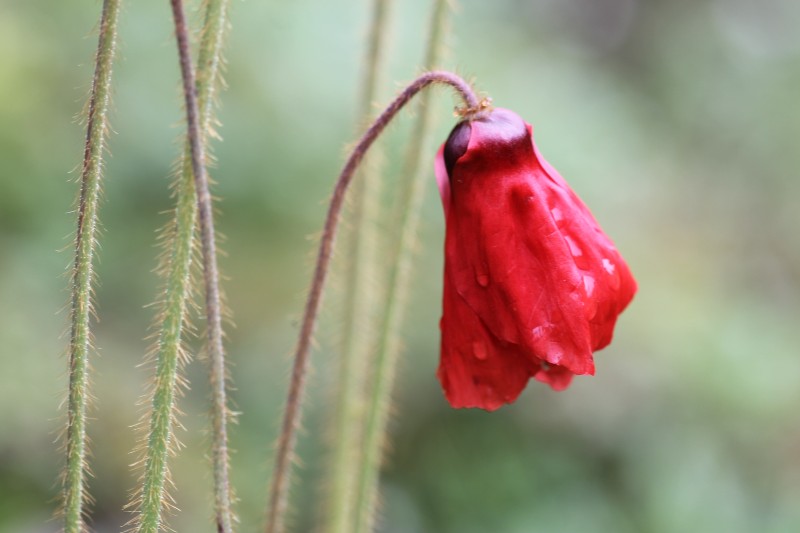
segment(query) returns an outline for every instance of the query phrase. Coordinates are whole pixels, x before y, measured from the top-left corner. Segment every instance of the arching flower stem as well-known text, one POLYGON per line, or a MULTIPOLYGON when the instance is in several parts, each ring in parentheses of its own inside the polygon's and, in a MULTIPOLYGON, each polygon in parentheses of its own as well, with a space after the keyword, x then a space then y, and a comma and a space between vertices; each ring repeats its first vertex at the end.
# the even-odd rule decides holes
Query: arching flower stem
MULTIPOLYGON (((387 427, 397 364, 401 351, 400 332, 412 270, 413 258, 426 182, 430 177, 430 170, 423 165, 427 153, 424 148, 430 141, 430 124, 432 120, 431 91, 421 95, 417 103, 416 123, 412 128, 406 163, 402 173, 406 181, 400 187, 399 200, 393 213, 392 226, 397 229, 385 253, 389 263, 389 271, 386 281, 386 290, 382 305, 376 347, 371 355, 373 368, 363 425, 363 442, 359 450, 361 456, 356 473, 355 504, 355 525, 349 533, 368 533, 374 531, 378 513, 380 468, 387 446, 387 427)), ((443 51, 448 15, 452 8, 448 0, 434 0, 425 60, 426 69, 436 68, 443 51)))
MULTIPOLYGON (((341 340, 330 429, 331 447, 325 485, 325 501, 320 531, 327 533, 353 533, 353 506, 362 437, 370 353, 376 341, 377 321, 384 286, 382 265, 383 241, 380 237, 381 199, 385 188, 382 182, 384 159, 379 142, 360 166, 348 194, 349 199, 341 217, 343 227, 350 230, 340 235, 339 247, 342 251, 332 267, 331 277, 340 279, 335 284, 341 287, 341 320, 337 319, 341 340)), ((365 72, 359 92, 358 132, 377 116, 376 101, 381 101, 380 88, 388 66, 386 58, 395 0, 370 0, 371 17, 366 44, 365 72)))
POLYGON ((466 108, 478 112, 481 108, 480 101, 468 83, 455 74, 445 71, 432 71, 419 76, 396 97, 365 132, 350 155, 336 182, 326 218, 311 285, 307 301, 295 354, 292 373, 285 410, 278 442, 268 505, 266 533, 282 533, 284 529, 284 516, 287 508, 292 456, 301 416, 301 407, 308 367, 310 346, 328 270, 340 215, 345 195, 354 173, 368 149, 400 110, 421 90, 433 84, 442 84, 451 86, 463 100, 466 108))

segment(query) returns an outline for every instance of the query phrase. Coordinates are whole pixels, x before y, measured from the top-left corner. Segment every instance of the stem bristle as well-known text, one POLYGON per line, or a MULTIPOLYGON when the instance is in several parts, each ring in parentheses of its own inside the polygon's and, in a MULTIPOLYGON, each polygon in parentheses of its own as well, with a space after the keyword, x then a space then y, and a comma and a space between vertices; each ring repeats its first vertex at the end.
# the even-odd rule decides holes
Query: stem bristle
MULTIPOLYGON (((128 526, 141 532, 154 533, 163 526, 162 511, 169 511, 172 506, 168 489, 171 485, 166 459, 178 451, 180 444, 175 437, 173 429, 181 427, 176 402, 188 385, 181 371, 191 358, 184 345, 187 333, 195 333, 189 311, 197 308, 193 295, 197 282, 200 248, 194 232, 198 211, 195 177, 198 165, 204 173, 207 156, 203 157, 203 148, 209 136, 197 132, 209 130, 212 119, 213 102, 220 79, 222 37, 227 26, 228 0, 208 0, 205 4, 205 22, 200 41, 197 83, 189 83, 197 92, 197 101, 187 103, 188 97, 184 101, 186 113, 192 108, 195 120, 189 119, 189 132, 183 155, 177 166, 177 175, 170 188, 176 200, 174 215, 158 240, 164 246, 157 269, 165 279, 164 295, 158 299, 160 311, 155 322, 160 326, 150 360, 155 357, 155 375, 146 398, 150 405, 139 425, 141 431, 149 431, 141 440, 143 458, 136 463, 143 471, 140 485, 127 508, 138 512, 128 526)), ((215 495, 218 525, 222 524, 224 533, 231 531, 230 494, 227 478, 220 485, 215 467, 215 495), (225 495, 223 503, 219 505, 220 493, 225 495)), ((176 16, 176 27, 184 80, 188 53, 188 39, 185 21, 179 24, 176 16)), ((222 463, 227 471, 227 449, 219 450, 215 441, 213 453, 215 465, 222 463)), ((212 380, 212 387, 221 384, 224 392, 226 379, 224 367, 212 380)), ((229 411, 223 400, 223 407, 218 411, 225 420, 229 411)), ((219 432, 215 422, 213 434, 215 439, 219 432)), ((184 95, 193 91, 187 91, 184 81, 184 95)))
POLYGON ((108 111, 110 106, 112 70, 115 55, 119 5, 119 0, 105 0, 101 16, 92 87, 88 105, 84 107, 87 131, 80 177, 80 190, 76 209, 77 223, 74 242, 75 252, 70 278, 71 291, 70 306, 70 341, 68 351, 68 365, 69 383, 67 421, 63 434, 63 447, 66 457, 66 464, 62 476, 63 498, 57 514, 61 517, 65 533, 79 533, 86 531, 87 507, 93 501, 86 491, 86 478, 92 475, 87 460, 89 441, 86 433, 87 413, 93 396, 89 393, 91 368, 89 355, 95 345, 90 323, 97 318, 93 308, 95 275, 93 269, 93 258, 99 231, 98 205, 101 197, 103 154, 106 150, 108 111))

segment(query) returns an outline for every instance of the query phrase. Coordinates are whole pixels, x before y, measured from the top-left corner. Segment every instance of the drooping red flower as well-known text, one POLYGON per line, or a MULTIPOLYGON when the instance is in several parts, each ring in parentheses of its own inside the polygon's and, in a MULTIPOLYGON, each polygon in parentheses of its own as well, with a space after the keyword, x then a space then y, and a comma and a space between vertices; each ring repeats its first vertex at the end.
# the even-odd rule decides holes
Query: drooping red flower
POLYGON ((586 207, 558 173, 541 156, 532 140, 532 127, 510 110, 496 108, 473 120, 458 123, 436 157, 436 173, 446 217, 443 311, 441 322, 441 360, 437 375, 452 407, 476 407, 493 410, 516 399, 531 377, 550 385, 554 390, 565 390, 574 375, 594 374, 593 352, 609 345, 617 318, 634 296, 637 286, 624 260, 586 207))

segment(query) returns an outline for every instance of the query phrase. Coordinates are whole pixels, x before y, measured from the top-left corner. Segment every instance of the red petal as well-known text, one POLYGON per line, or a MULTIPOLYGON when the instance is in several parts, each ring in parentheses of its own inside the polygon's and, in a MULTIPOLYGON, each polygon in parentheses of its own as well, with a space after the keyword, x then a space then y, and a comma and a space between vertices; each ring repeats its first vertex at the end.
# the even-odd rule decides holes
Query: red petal
POLYGON ((438 375, 453 406, 475 406, 492 409, 515 399, 531 375, 559 390, 567 387, 573 374, 594 374, 593 351, 610 343, 615 320, 631 299, 637 287, 626 264, 585 206, 553 168, 535 151, 529 126, 511 111, 496 109, 488 119, 472 121, 468 147, 455 161, 445 161, 442 149, 437 156, 436 170, 446 214, 445 287, 442 327, 442 361, 438 375))
POLYGON ((586 316, 590 324, 593 352, 602 349, 611 342, 614 327, 617 317, 631 301, 637 289, 637 285, 627 265, 608 236, 604 233, 590 211, 553 167, 543 158, 532 140, 531 141, 537 162, 549 180, 548 187, 550 191, 551 213, 560 231, 573 253, 576 267, 581 271, 586 297, 586 316))
POLYGON ((442 145, 436 155, 434 167, 436 180, 446 217, 449 209, 450 199, 450 185, 443 157, 444 145, 442 145))
POLYGON ((532 364, 525 358, 519 356, 519 346, 501 341, 490 332, 449 282, 445 278, 443 304, 444 310, 440 324, 442 336, 440 365, 437 373, 449 402, 454 407, 477 407, 492 411, 515 400, 526 385, 531 375, 539 371, 538 365, 532 364))

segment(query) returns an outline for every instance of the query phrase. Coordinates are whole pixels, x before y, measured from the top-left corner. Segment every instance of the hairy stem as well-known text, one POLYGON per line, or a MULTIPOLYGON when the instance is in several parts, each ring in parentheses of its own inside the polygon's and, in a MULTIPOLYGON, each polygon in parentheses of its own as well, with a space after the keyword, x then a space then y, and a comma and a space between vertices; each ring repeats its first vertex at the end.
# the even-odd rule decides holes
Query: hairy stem
POLYGON ((188 83, 191 73, 187 49, 181 56, 187 112, 192 107, 189 103, 191 92, 186 87, 195 88, 196 93, 194 126, 189 119, 189 137, 192 155, 191 162, 196 184, 201 232, 205 292, 206 296, 207 338, 210 367, 209 378, 212 395, 211 411, 212 433, 212 454, 215 508, 215 519, 218 533, 229 533, 233 531, 232 495, 229 472, 229 456, 227 427, 230 414, 227 404, 227 378, 221 319, 222 305, 219 287, 219 276, 216 261, 217 257, 213 221, 212 199, 209 192, 209 181, 205 171, 205 158, 206 132, 209 128, 213 95, 220 69, 222 44, 227 22, 229 0, 207 0, 205 20, 199 52, 196 83, 188 83), (188 73, 184 65, 184 55, 189 66, 188 73), (197 167, 202 167, 202 173, 197 171, 197 167))
MULTIPOLYGON (((198 214, 198 197, 195 184, 202 172, 194 170, 199 165, 205 177, 205 145, 212 130, 212 110, 215 91, 220 79, 222 42, 227 20, 228 0, 208 0, 198 62, 197 81, 187 81, 183 65, 189 58, 187 30, 181 4, 172 6, 181 60, 187 115, 191 115, 187 144, 176 186, 177 201, 174 220, 167 236, 168 254, 165 259, 166 285, 157 348, 156 372, 145 457, 142 487, 139 497, 138 531, 156 533, 162 522, 162 507, 167 500, 165 486, 168 472, 167 459, 174 440, 172 433, 177 390, 180 383, 179 370, 186 357, 182 347, 182 338, 187 318, 187 306, 191 292, 191 271, 195 224, 198 214), (189 94, 194 103, 187 102, 189 94)), ((231 532, 230 491, 228 473, 224 355, 220 344, 214 338, 221 339, 219 303, 214 313, 207 310, 211 368, 213 445, 215 508, 217 531, 231 532)), ((204 268, 205 281, 218 279, 215 264, 213 268, 204 268)), ((206 288, 207 300, 219 302, 219 290, 206 288)), ((204 266, 208 264, 205 258, 207 246, 203 246, 204 266)))
POLYGON ((228 15, 230 0, 204 0, 205 9, 204 24, 201 36, 196 72, 196 86, 200 125, 203 136, 202 141, 205 146, 212 130, 212 113, 218 87, 221 81, 221 71, 224 63, 222 51, 226 32, 228 27, 228 15))
MULTIPOLYGON (((381 193, 379 154, 373 152, 361 169, 350 194, 352 207, 349 219, 351 229, 347 254, 342 257, 344 278, 343 289, 344 301, 342 350, 338 376, 333 430, 333 443, 327 490, 327 511, 324 531, 331 533, 352 533, 354 521, 353 509, 356 486, 356 467, 360 454, 361 431, 363 427, 366 363, 375 339, 373 323, 380 294, 377 281, 379 258, 377 232, 377 216, 381 193)), ((372 115, 385 48, 392 0, 373 0, 373 11, 367 46, 366 70, 362 90, 361 120, 365 121, 372 115)))
POLYGON ((116 48, 116 39, 120 0, 105 0, 103 5, 92 89, 89 105, 87 131, 82 168, 75 247, 75 256, 71 276, 71 323, 69 353, 69 380, 68 421, 66 431, 66 466, 63 489, 63 523, 65 533, 78 533, 84 530, 84 513, 86 465, 86 413, 89 394, 88 390, 89 354, 91 342, 90 321, 92 310, 93 257, 98 221, 98 202, 102 177, 103 152, 108 125, 108 111, 111 92, 112 67, 116 48))
MULTIPOLYGON (((367 403, 366 426, 364 430, 363 454, 357 474, 358 482, 356 496, 356 526, 351 531, 358 533, 370 533, 374 528, 379 491, 379 477, 382 454, 385 447, 387 425, 396 365, 400 350, 399 333, 411 271, 411 262, 422 204, 424 179, 428 173, 421 172, 423 147, 428 142, 430 117, 430 91, 420 96, 417 118, 412 131, 404 175, 412 177, 402 188, 402 198, 397 207, 396 226, 400 228, 399 238, 392 240, 394 244, 388 255, 391 270, 388 281, 388 292, 383 310, 370 397, 367 403)), ((424 67, 431 70, 437 66, 442 47, 443 38, 446 28, 447 0, 434 0, 434 5, 424 67)))
POLYGON ((225 359, 222 340, 221 307, 214 224, 211 198, 206 167, 206 158, 202 132, 200 126, 197 93, 194 71, 191 61, 185 17, 182 0, 171 0, 183 83, 191 164, 197 196, 204 279, 208 350, 211 367, 213 426, 214 431, 213 444, 217 528, 219 532, 230 533, 231 527, 227 441, 227 412, 225 382, 225 359))
POLYGON ((454 88, 469 109, 479 109, 479 101, 469 85, 462 79, 454 74, 443 71, 434 71, 423 74, 406 87, 388 106, 362 136, 347 161, 336 183, 327 214, 295 354, 293 368, 283 420, 279 437, 268 507, 267 533, 282 533, 284 529, 284 520, 288 502, 292 457, 301 416, 301 407, 309 361, 309 350, 324 287, 341 210, 346 192, 355 171, 368 149, 397 113, 422 89, 432 84, 445 84, 454 88))

